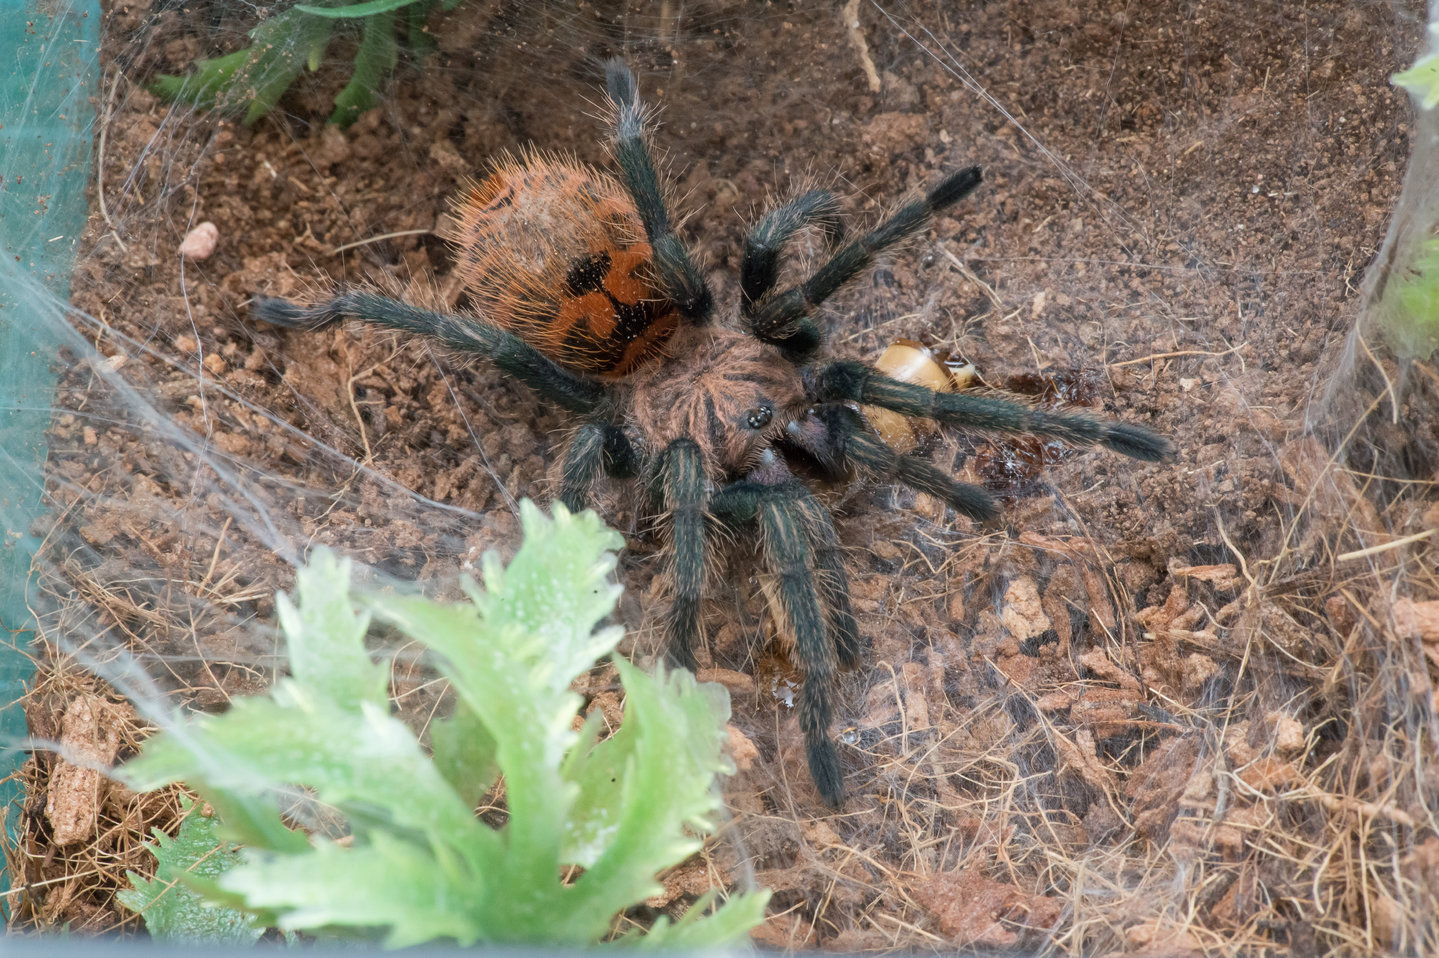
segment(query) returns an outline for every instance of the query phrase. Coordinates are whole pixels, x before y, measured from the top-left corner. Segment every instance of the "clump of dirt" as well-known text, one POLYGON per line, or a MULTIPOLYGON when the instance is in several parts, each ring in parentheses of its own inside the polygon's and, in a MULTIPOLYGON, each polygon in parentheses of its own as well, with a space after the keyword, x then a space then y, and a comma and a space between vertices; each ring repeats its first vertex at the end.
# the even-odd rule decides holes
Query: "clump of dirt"
MULTIPOLYGON (((402 69, 388 103, 343 132, 322 123, 343 74, 343 53, 284 100, 283 112, 247 128, 156 102, 142 82, 223 50, 175 7, 132 0, 110 10, 99 192, 74 288, 84 336, 102 361, 71 355, 51 441, 52 549, 43 556, 45 679, 28 712, 43 734, 61 739, 65 715, 124 715, 120 700, 81 672, 126 649, 147 676, 127 690, 209 710, 268 684, 276 668, 273 599, 311 543, 328 543, 384 573, 447 591, 484 548, 514 549, 518 497, 549 498, 561 417, 491 369, 369 331, 286 332, 252 322, 245 306, 256 292, 300 298, 361 281, 444 301, 452 261, 434 233, 449 196, 492 155, 531 143, 604 164, 597 62, 623 53, 661 114, 656 138, 689 244, 731 302, 745 228, 772 192, 819 181, 841 188, 861 224, 950 168, 984 165, 985 187, 825 309, 829 353, 872 360, 899 338, 942 344, 975 363, 984 382, 1077 385, 1064 400, 1171 435, 1179 461, 1150 467, 1102 453, 1031 456, 998 524, 979 528, 921 495, 865 482, 828 487, 867 649, 865 665, 846 677, 839 735, 850 798, 831 812, 811 786, 791 699, 798 675, 774 629, 753 547, 738 543, 705 611, 710 640, 701 675, 731 689, 738 772, 725 787, 734 815, 713 852, 671 875, 653 910, 693 901, 711 881, 758 881, 776 892, 761 944, 836 950, 973 947, 1148 955, 1262 952, 1371 954, 1439 949, 1433 736, 1439 666, 1435 477, 1375 475, 1305 431, 1356 307, 1355 280, 1376 247, 1405 160, 1405 105, 1386 77, 1413 58, 1423 7, 1197 5, 1191 14, 1112 2, 934 3, 817 9, 714 1, 651 16, 645 4, 464 6, 433 25, 440 50, 421 70, 402 69), (213 256, 183 261, 177 250, 200 221, 219 227, 213 256)), ((91 838, 58 850, 44 806, 61 789, 56 758, 36 756, 16 873, 32 927, 130 928, 108 898, 149 827, 174 824, 175 800, 110 794, 64 817, 91 838)), ((614 488, 603 514, 628 537, 621 614, 637 654, 653 653, 664 600, 655 540, 614 488)), ((967 481, 989 482, 980 443, 948 435, 925 454, 967 481)), ((421 716, 444 704, 416 667, 396 672, 397 707, 421 716)), ((598 670, 583 687, 591 709, 618 710, 612 677, 598 670)), ((123 759, 144 726, 133 715, 97 739, 123 759)), ((245 9, 217 18, 236 37, 245 9)))

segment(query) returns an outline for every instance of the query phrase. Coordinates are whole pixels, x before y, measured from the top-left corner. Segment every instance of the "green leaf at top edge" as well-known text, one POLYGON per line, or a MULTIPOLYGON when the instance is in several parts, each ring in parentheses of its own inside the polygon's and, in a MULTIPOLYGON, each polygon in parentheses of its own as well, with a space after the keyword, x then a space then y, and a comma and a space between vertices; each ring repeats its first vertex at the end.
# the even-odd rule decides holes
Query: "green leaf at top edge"
POLYGON ((329 19, 345 19, 362 18, 394 11, 420 1, 418 0, 368 0, 366 2, 333 8, 320 7, 307 4, 297 4, 292 9, 308 14, 329 19))

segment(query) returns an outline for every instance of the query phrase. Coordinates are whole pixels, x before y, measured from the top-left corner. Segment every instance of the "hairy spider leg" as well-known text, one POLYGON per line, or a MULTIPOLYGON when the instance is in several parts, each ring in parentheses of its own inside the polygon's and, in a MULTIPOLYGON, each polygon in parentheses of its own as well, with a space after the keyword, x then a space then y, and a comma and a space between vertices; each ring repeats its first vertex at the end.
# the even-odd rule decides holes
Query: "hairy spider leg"
POLYGON ((623 61, 616 59, 606 62, 606 88, 615 110, 615 157, 645 229, 664 291, 672 300, 681 314, 694 321, 708 321, 712 303, 712 294, 702 274, 695 268, 683 243, 671 228, 667 211, 646 138, 645 111, 637 96, 637 84, 633 73, 623 61))
MULTIPOLYGON (((832 591, 830 575, 813 575, 814 552, 810 546, 806 510, 799 505, 807 491, 797 490, 798 480, 769 484, 750 480, 729 485, 713 498, 712 511, 726 519, 756 522, 758 527, 767 569, 778 578, 778 598, 783 618, 782 628, 794 638, 797 657, 805 672, 799 694, 799 723, 805 739, 807 762, 813 779, 823 799, 833 807, 842 801, 844 792, 840 762, 828 731, 833 719, 831 696, 835 686, 840 649, 829 633, 829 620, 820 604, 820 594, 832 591)), ((857 653, 857 632, 848 650, 857 653)))
POLYGON ((620 428, 611 424, 594 422, 582 425, 571 438, 563 454, 560 500, 572 513, 578 513, 589 506, 589 493, 594 480, 602 474, 614 478, 630 478, 637 474, 638 458, 633 447, 620 428))
POLYGON ((834 361, 807 372, 807 391, 821 402, 851 401, 886 408, 907 416, 925 417, 958 428, 1054 438, 1079 446, 1099 444, 1124 455, 1144 461, 1156 462, 1171 461, 1175 454, 1169 440, 1145 428, 1119 421, 1097 419, 1088 415, 1048 412, 1020 402, 963 393, 938 393, 925 387, 895 380, 858 361, 834 361))
POLYGON ((813 226, 818 229, 829 243, 836 242, 844 232, 839 202, 832 192, 818 189, 809 191, 771 211, 752 227, 746 238, 740 270, 742 309, 745 316, 750 316, 762 298, 773 290, 779 279, 779 257, 785 245, 802 229, 813 226))
POLYGON ((810 568, 811 555, 801 519, 791 501, 768 495, 759 504, 759 524, 768 566, 779 578, 779 599, 805 673, 799 696, 799 723, 805 738, 808 764, 821 795, 830 805, 838 805, 843 796, 842 774, 835 747, 828 735, 832 717, 831 695, 837 666, 835 644, 830 640, 818 598, 819 592, 810 568))
POLYGON ((808 279, 773 296, 760 305, 749 322, 751 331, 757 338, 780 347, 790 356, 799 359, 807 357, 819 347, 820 337, 818 329, 809 317, 816 307, 872 262, 877 253, 922 229, 933 214, 954 204, 974 190, 983 178, 978 166, 959 171, 943 179, 924 196, 908 202, 874 229, 841 248, 808 279))
POLYGON ((979 486, 955 480, 945 472, 926 460, 894 450, 869 430, 857 412, 837 403, 829 403, 819 407, 817 414, 825 423, 834 445, 834 454, 840 465, 848 464, 875 478, 899 483, 942 500, 957 511, 975 520, 987 520, 999 515, 999 507, 991 495, 979 486))
POLYGON ((856 621, 853 614, 846 573, 844 569, 841 550, 829 510, 813 496, 803 484, 795 483, 793 487, 797 510, 802 520, 814 555, 815 577, 830 633, 835 645, 839 666, 849 668, 858 664, 863 651, 856 621))
POLYGON ((571 412, 594 412, 604 404, 607 392, 602 385, 565 370, 514 335, 486 323, 477 317, 419 309, 394 299, 369 292, 351 291, 310 307, 302 307, 281 298, 255 297, 250 308, 256 317, 277 326, 313 331, 333 324, 348 316, 385 328, 432 336, 451 349, 485 355, 499 368, 530 387, 543 398, 571 412))
POLYGON ((660 506, 669 517, 674 595, 666 625, 666 649, 671 662, 693 671, 697 668, 695 646, 699 636, 700 614, 705 574, 705 521, 707 494, 700 447, 693 439, 681 438, 670 443, 660 454, 657 477, 660 506))

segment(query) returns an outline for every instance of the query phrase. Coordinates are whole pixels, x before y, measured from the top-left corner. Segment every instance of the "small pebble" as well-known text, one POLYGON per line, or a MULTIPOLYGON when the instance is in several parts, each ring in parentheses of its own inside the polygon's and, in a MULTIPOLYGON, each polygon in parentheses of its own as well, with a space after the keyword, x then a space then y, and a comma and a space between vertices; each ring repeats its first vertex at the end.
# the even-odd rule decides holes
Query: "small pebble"
POLYGON ((192 260, 201 261, 210 257, 214 252, 218 243, 219 233, 218 227, 210 221, 206 221, 199 224, 187 233, 180 247, 182 257, 192 260))

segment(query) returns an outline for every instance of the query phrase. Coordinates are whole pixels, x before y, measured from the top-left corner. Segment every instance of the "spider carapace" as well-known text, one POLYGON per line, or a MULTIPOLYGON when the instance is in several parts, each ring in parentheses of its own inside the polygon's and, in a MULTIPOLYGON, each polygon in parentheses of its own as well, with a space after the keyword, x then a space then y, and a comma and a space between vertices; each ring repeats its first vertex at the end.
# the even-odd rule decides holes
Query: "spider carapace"
POLYGON ((842 245, 839 202, 829 190, 809 190, 763 216, 744 240, 737 309, 719 316, 708 283, 673 230, 647 142, 647 126, 632 72, 613 60, 606 68, 618 179, 567 158, 535 152, 500 161, 486 179, 461 193, 448 234, 470 302, 465 311, 435 312, 364 290, 349 291, 309 307, 259 296, 251 307, 257 317, 280 326, 313 330, 350 316, 386 328, 432 336, 451 349, 480 355, 578 419, 562 450, 561 500, 571 511, 587 507, 593 483, 604 477, 635 480, 667 545, 671 601, 665 624, 668 653, 676 663, 694 669, 713 553, 730 533, 756 534, 763 563, 776 581, 782 632, 792 638, 804 676, 797 707, 810 770, 821 797, 834 806, 843 799, 843 768, 830 734, 837 671, 858 663, 862 649, 831 514, 791 467, 837 479, 857 474, 899 483, 940 498, 965 516, 984 520, 998 509, 984 488, 956 481, 927 460, 891 449, 871 430, 856 407, 863 404, 958 427, 1055 438, 1081 445, 1099 444, 1140 460, 1171 459, 1169 441, 1140 426, 1082 415, 1052 412, 993 396, 941 392, 889 378, 860 361, 824 358, 816 307, 871 264, 876 254, 922 229, 932 216, 969 195, 982 181, 977 166, 950 173, 868 232, 842 245), (797 284, 781 286, 781 259, 793 240, 807 229, 828 235, 836 248, 817 270, 797 284))

